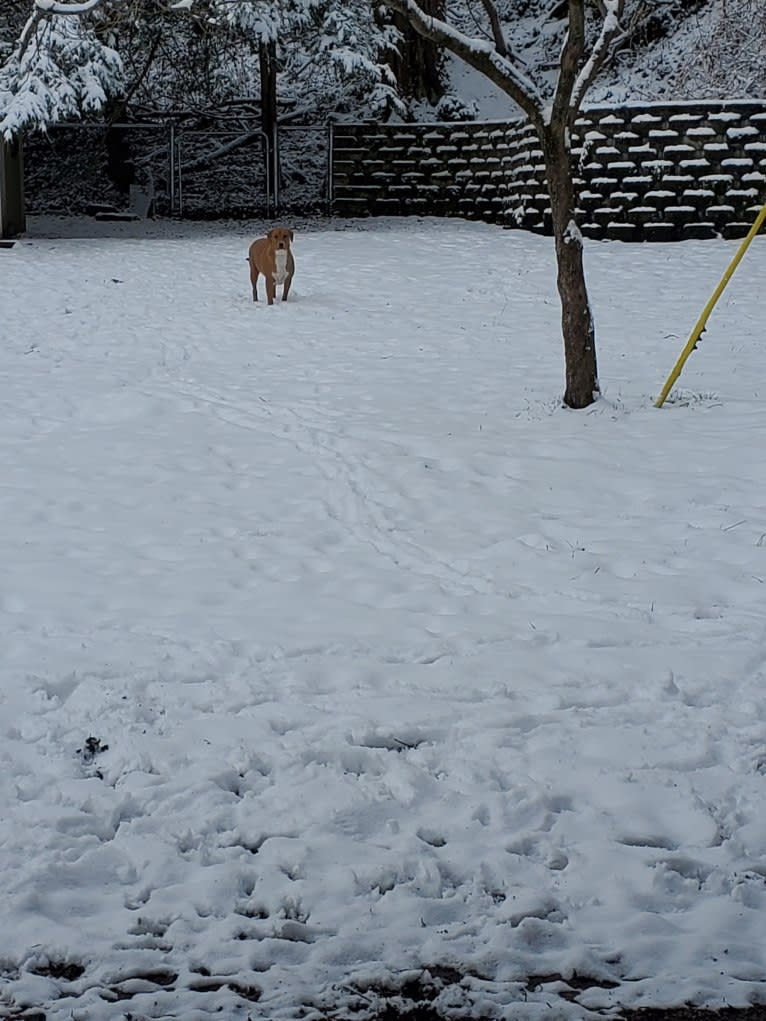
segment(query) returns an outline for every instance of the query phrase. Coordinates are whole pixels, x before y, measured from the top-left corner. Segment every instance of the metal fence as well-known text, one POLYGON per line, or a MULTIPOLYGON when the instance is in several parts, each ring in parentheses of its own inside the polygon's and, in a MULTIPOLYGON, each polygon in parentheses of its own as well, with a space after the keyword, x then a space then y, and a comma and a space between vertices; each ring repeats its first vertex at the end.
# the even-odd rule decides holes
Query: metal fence
POLYGON ((113 125, 109 132, 103 124, 81 124, 51 127, 47 133, 28 136, 25 141, 25 192, 28 211, 68 214, 111 209, 125 209, 130 203, 130 183, 151 196, 159 213, 170 214, 168 126, 154 121, 139 124, 113 125))
POLYGON ((330 130, 324 126, 283 125, 271 137, 256 127, 231 126, 203 128, 183 123, 178 117, 161 120, 110 125, 82 123, 51 127, 46 135, 32 135, 25 142, 26 190, 28 211, 66 214, 132 212, 142 215, 151 210, 159 215, 195 218, 230 218, 273 217, 283 212, 318 213, 327 212, 330 182, 330 130))

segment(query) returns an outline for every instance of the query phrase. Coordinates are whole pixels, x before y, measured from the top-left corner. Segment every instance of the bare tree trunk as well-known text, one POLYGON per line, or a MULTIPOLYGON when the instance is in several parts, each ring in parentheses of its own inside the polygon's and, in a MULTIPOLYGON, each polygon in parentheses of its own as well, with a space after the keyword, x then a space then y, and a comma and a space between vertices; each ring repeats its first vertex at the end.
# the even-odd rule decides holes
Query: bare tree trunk
POLYGON ((126 103, 120 99, 109 103, 107 107, 107 125, 104 139, 106 154, 106 173, 119 192, 127 195, 136 178, 135 167, 129 133, 126 129, 114 126, 125 115, 126 103))
POLYGON ((543 148, 551 207, 557 266, 557 282, 562 310, 562 331, 564 344, 566 383, 564 403, 571 408, 585 408, 593 402, 599 394, 594 323, 588 297, 584 271, 582 237, 576 223, 576 199, 569 147, 567 143, 568 127, 555 123, 539 128, 543 148))
POLYGON ((534 126, 542 146, 551 204, 561 306, 566 375, 565 404, 575 409, 589 406, 599 395, 595 343, 595 330, 584 277, 582 237, 576 222, 576 196, 569 144, 572 126, 585 94, 620 35, 624 0, 599 0, 601 29, 587 53, 585 0, 567 0, 568 25, 560 55, 559 71, 551 107, 517 52, 509 46, 496 0, 481 0, 494 42, 494 49, 488 48, 485 41, 467 37, 454 25, 429 13, 422 0, 382 0, 383 5, 407 18, 415 30, 436 45, 450 51, 492 81, 518 104, 534 126))
POLYGON ((273 191, 275 182, 279 181, 280 165, 278 152, 276 147, 277 133, 277 61, 276 42, 260 42, 259 55, 261 110, 261 127, 268 140, 268 151, 270 155, 270 172, 273 191))
MULTIPOLYGON (((415 100, 425 100, 435 105, 444 93, 444 61, 441 49, 416 31, 405 16, 398 14, 394 16, 394 23, 403 35, 398 50, 391 56, 391 65, 402 92, 415 100)), ((445 0, 422 0, 422 7, 427 14, 441 18, 445 16, 445 0)))

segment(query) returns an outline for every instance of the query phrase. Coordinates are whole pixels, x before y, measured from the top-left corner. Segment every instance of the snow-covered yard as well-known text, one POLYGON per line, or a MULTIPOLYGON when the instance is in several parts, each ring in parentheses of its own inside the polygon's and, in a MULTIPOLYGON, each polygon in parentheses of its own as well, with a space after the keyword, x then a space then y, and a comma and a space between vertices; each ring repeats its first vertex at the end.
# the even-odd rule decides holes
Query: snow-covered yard
POLYGON ((373 1017, 384 992, 426 990, 446 1016, 577 1019, 609 1005, 744 1004, 766 1001, 766 355, 763 305, 766 241, 759 239, 741 266, 681 380, 681 396, 660 412, 650 406, 701 308, 735 250, 734 243, 585 247, 605 396, 587 412, 562 411, 563 369, 551 240, 483 225, 415 220, 310 226, 296 232, 294 293, 285 305, 251 304, 244 255, 254 234, 240 226, 157 228, 146 238, 31 238, 0 254, 0 657, 0 1004, 35 1005, 52 1021, 136 1018, 318 1018, 357 1009, 373 1017))

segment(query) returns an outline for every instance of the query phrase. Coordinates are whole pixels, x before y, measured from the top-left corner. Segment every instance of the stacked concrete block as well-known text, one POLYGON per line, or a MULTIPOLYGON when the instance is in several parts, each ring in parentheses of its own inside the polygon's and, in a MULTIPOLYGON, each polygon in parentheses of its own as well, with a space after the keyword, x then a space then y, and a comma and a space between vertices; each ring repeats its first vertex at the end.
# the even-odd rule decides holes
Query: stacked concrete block
MULTIPOLYGON (((579 221, 584 235, 596 239, 651 240, 740 236, 748 230, 766 197, 766 102, 709 102, 590 107, 578 119, 572 147, 573 165, 580 195, 579 221)), ((334 212, 345 215, 417 214, 458 215, 546 233, 551 232, 550 209, 542 154, 535 131, 527 122, 505 124, 347 125, 335 130, 333 166, 334 212)))
POLYGON ((344 215, 403 215, 410 214, 459 215, 471 218, 492 220, 501 215, 508 191, 509 165, 509 136, 514 132, 511 125, 465 124, 394 125, 381 126, 347 125, 336 127, 333 139, 333 190, 334 212, 344 215))
POLYGON ((746 147, 764 144, 766 103, 705 103, 593 108, 586 111, 578 123, 580 162, 577 171, 583 197, 579 214, 584 235, 597 238, 627 237, 632 240, 671 240, 740 235, 748 230, 760 205, 766 200, 766 175, 746 147), (622 150, 624 161, 615 160, 609 146, 622 150), (602 136, 602 144, 592 145, 593 135, 602 136), (611 186, 616 173, 619 177, 617 191, 611 186))

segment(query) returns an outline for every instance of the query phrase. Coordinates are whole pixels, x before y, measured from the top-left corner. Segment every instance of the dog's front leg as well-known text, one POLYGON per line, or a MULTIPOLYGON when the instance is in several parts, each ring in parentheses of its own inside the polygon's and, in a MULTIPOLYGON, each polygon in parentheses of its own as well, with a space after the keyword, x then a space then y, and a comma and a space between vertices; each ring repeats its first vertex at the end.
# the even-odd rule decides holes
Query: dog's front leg
POLYGON ((295 269, 295 262, 291 251, 288 250, 286 262, 286 274, 284 282, 282 300, 287 300, 288 295, 295 269))
POLYGON ((273 305, 276 294, 276 284, 273 278, 267 275, 265 278, 267 298, 268 305, 273 305))

